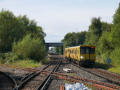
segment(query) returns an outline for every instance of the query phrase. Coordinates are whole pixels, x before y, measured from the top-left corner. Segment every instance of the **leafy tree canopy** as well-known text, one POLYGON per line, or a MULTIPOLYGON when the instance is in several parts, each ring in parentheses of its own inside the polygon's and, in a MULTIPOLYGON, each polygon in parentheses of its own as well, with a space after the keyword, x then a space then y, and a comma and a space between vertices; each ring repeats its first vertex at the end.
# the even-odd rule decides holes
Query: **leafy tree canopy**
POLYGON ((12 46, 13 42, 16 42, 20 40, 25 36, 28 34, 31 34, 32 37, 39 38, 43 41, 44 41, 45 34, 40 26, 37 26, 36 22, 33 20, 31 20, 24 15, 25 16, 20 16, 16 17, 13 13, 7 10, 2 10, 0 13, 0 52, 7 52, 12 50, 12 46))
POLYGON ((75 46, 80 45, 84 43, 85 39, 86 32, 79 32, 77 33, 73 32, 71 33, 67 33, 62 41, 63 42, 64 42, 65 47, 75 46))

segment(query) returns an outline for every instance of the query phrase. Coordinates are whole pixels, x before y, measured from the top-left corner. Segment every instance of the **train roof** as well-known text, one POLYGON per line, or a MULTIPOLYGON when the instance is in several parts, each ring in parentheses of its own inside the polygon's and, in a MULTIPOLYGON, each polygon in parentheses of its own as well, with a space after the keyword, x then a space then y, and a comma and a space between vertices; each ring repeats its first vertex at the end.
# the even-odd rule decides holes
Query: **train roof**
POLYGON ((80 45, 78 46, 68 47, 64 49, 72 48, 83 47, 96 47, 93 45, 80 45))

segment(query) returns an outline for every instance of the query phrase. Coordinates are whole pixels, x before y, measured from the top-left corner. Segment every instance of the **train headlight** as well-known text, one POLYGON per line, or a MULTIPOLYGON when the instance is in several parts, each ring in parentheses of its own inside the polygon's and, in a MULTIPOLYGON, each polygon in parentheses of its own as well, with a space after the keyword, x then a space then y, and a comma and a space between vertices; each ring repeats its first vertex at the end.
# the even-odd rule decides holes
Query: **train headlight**
POLYGON ((84 59, 84 56, 80 56, 80 59, 84 59))

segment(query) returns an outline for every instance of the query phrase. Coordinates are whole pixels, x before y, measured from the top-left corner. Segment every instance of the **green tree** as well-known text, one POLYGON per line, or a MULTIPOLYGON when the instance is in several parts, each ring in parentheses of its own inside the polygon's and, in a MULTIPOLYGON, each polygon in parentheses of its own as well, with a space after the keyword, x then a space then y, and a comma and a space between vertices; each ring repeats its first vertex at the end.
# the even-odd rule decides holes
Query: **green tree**
POLYGON ((27 59, 27 58, 39 61, 43 59, 44 57, 45 59, 46 54, 45 45, 44 45, 42 40, 39 38, 34 38, 30 35, 26 35, 23 39, 16 43, 14 43, 13 48, 13 52, 17 54, 19 58, 23 59, 27 59))
POLYGON ((103 53, 109 54, 110 54, 110 53, 113 49, 111 41, 111 30, 112 24, 110 24, 106 22, 102 22, 102 28, 101 26, 102 32, 102 34, 97 43, 97 54, 100 55, 105 54, 103 53))
POLYGON ((114 25, 120 24, 120 4, 119 2, 119 6, 115 13, 113 17, 113 21, 114 25))
POLYGON ((75 40, 76 38, 76 45, 80 45, 84 44, 85 40, 86 36, 85 38, 86 34, 86 31, 82 32, 80 32, 76 33, 75 37, 76 36, 75 40))
MULTIPOLYGON (((17 30, 18 26, 17 28, 18 25, 16 17, 14 16, 12 12, 8 11, 6 11, 2 10, 0 13, 0 52, 10 51, 11 50, 12 42, 17 39, 16 37, 18 34, 17 35, 17 30)), ((19 32, 20 35, 22 33, 19 32)))
POLYGON ((44 42, 45 42, 44 40, 45 34, 40 26, 37 26, 36 22, 33 20, 28 20, 30 19, 26 17, 28 16, 23 15, 25 16, 17 16, 19 17, 14 16, 14 14, 12 12, 4 10, 3 9, 0 13, 0 52, 7 52, 12 50, 12 46, 13 42, 16 42, 22 39, 24 39, 22 38, 28 34, 31 34, 32 37, 39 38, 44 42))
POLYGON ((84 43, 85 39, 86 32, 77 32, 79 33, 71 32, 73 33, 68 33, 65 35, 63 40, 61 41, 64 42, 64 47, 67 47, 80 45, 84 43))
POLYGON ((34 37, 38 37, 42 39, 44 39, 45 35, 45 34, 42 29, 42 27, 38 26, 37 25, 35 21, 33 20, 29 20, 29 17, 28 19, 26 15, 23 16, 18 16, 17 19, 18 20, 21 27, 23 31, 23 36, 28 35, 26 34, 30 34, 34 37))
POLYGON ((75 33, 74 32, 72 33, 67 33, 62 41, 63 42, 64 42, 65 47, 71 46, 75 46, 75 33))
POLYGON ((103 33, 98 42, 97 47, 97 54, 99 54, 101 56, 105 56, 107 58, 102 57, 103 59, 107 59, 114 48, 113 47, 111 41, 111 37, 110 32, 103 32, 103 33))
POLYGON ((113 20, 113 26, 111 34, 112 40, 112 44, 113 42, 114 47, 120 47, 120 3, 119 6, 114 15, 113 20))
POLYGON ((86 44, 98 45, 97 44, 97 43, 102 34, 102 23, 100 19, 101 18, 93 18, 91 22, 91 26, 90 24, 88 32, 86 35, 86 44))
POLYGON ((114 25, 106 22, 102 22, 102 28, 101 26, 102 33, 107 32, 111 32, 111 30, 112 26, 114 25))

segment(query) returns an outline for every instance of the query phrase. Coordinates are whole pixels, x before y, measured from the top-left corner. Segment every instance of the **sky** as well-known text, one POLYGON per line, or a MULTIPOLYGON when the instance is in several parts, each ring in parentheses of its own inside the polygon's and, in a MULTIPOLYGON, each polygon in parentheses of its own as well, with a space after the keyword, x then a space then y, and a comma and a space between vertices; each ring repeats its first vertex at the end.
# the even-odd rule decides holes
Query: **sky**
POLYGON ((120 0, 0 0, 0 11, 3 9, 12 11, 16 16, 23 15, 28 15, 26 16, 32 20, 35 20, 37 23, 37 25, 41 26, 46 34, 45 41, 48 42, 60 42, 68 32, 76 32, 87 31, 93 17, 101 17, 101 20, 110 23, 112 23, 114 13, 118 7, 120 0))

